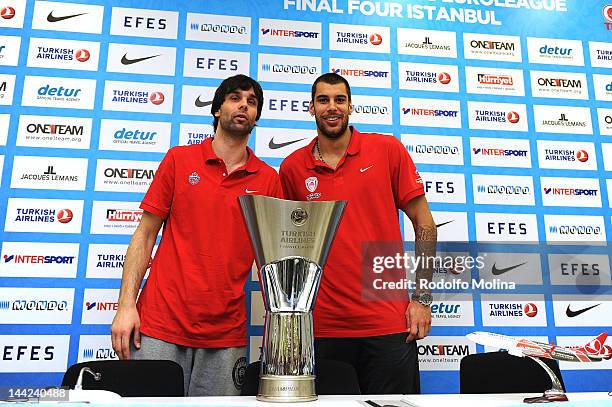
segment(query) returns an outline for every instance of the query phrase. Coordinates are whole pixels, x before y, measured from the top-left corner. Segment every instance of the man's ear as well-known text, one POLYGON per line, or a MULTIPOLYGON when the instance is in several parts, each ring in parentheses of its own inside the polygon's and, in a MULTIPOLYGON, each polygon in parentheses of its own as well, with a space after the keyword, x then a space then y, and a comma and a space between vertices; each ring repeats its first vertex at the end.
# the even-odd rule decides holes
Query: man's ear
POLYGON ((348 113, 350 116, 353 112, 353 107, 352 102, 349 102, 349 108, 348 113))
POLYGON ((217 118, 221 117, 220 116, 220 110, 217 110, 217 111, 213 113, 213 116, 217 118))
POLYGON ((308 109, 310 114, 312 115, 310 116, 314 116, 314 106, 312 101, 310 102, 309 103, 309 109, 308 109))

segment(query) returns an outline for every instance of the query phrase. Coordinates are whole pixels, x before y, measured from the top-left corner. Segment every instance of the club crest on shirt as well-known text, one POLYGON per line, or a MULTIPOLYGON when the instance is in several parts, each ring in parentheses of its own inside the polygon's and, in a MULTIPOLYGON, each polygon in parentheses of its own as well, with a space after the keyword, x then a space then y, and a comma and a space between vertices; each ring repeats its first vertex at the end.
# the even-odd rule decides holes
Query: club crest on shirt
POLYGON ((191 185, 195 185, 199 183, 200 181, 200 177, 195 171, 189 175, 188 180, 191 185))
POLYGON ((316 177, 310 177, 305 180, 305 185, 308 191, 312 193, 313 192, 317 189, 318 185, 318 178, 316 177))
POLYGON ((415 170, 416 183, 423 184, 422 178, 421 177, 418 171, 415 170))

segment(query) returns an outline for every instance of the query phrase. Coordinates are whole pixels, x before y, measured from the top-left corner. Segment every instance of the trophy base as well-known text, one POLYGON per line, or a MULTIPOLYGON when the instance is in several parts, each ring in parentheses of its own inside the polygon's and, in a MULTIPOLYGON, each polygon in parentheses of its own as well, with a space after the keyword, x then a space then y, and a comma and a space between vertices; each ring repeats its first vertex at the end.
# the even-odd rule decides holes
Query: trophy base
POLYGON ((258 394, 256 398, 258 401, 269 402, 304 402, 317 400, 317 396, 315 390, 315 375, 305 376, 289 376, 267 375, 262 375, 260 378, 258 394))

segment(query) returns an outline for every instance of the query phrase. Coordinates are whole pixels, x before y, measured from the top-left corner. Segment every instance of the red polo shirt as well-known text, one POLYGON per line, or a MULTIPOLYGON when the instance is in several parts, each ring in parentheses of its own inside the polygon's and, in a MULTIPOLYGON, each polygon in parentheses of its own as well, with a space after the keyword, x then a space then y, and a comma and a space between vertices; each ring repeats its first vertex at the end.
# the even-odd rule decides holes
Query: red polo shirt
POLYGON ((140 206, 144 210, 152 213, 165 220, 162 238, 151 267, 151 272, 138 301, 138 308, 141 320, 141 331, 146 335, 176 344, 198 348, 244 346, 246 342, 246 303, 243 288, 249 275, 254 258, 249 238, 237 197, 246 194, 252 194, 283 197, 277 172, 255 156, 249 148, 249 158, 244 166, 227 175, 224 163, 212 150, 212 139, 207 139, 201 144, 171 148, 161 162, 154 179, 140 206))
POLYGON ((395 137, 372 133, 360 133, 351 127, 352 135, 348 148, 335 170, 313 157, 312 152, 316 138, 307 146, 296 151, 284 160, 280 168, 281 181, 287 199, 300 200, 349 200, 327 260, 315 306, 315 336, 320 337, 364 337, 406 332, 407 328, 405 314, 408 303, 408 295, 402 300, 373 300, 363 297, 361 254, 361 242, 396 242, 400 251, 402 239, 399 222, 398 209, 405 209, 410 200, 425 193, 421 179, 405 147, 395 137))

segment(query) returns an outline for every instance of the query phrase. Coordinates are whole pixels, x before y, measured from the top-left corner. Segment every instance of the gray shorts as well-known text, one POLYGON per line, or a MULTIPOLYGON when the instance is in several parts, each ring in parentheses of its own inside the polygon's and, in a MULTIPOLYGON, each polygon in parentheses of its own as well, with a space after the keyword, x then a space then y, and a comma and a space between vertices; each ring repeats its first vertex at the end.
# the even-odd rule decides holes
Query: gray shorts
POLYGON ((183 367, 184 375, 184 387, 186 396, 231 396, 240 395, 240 390, 242 386, 246 367, 246 347, 212 348, 193 348, 170 343, 141 334, 141 346, 139 350, 134 349, 132 341, 131 350, 133 359, 144 359, 173 360, 183 367))

